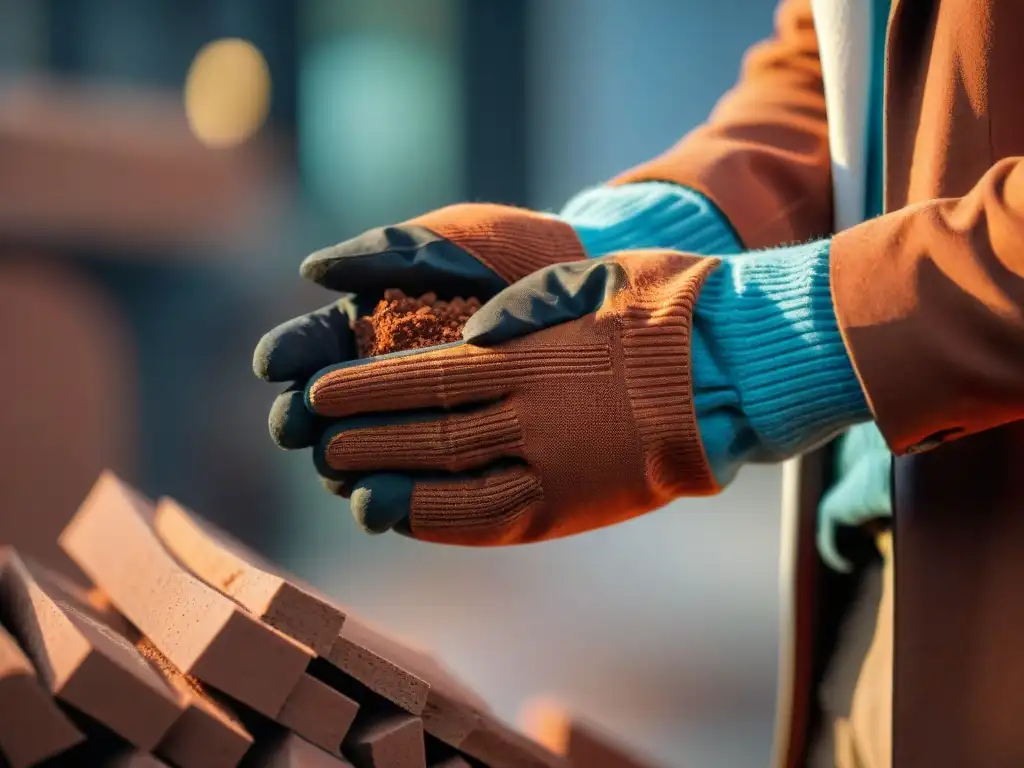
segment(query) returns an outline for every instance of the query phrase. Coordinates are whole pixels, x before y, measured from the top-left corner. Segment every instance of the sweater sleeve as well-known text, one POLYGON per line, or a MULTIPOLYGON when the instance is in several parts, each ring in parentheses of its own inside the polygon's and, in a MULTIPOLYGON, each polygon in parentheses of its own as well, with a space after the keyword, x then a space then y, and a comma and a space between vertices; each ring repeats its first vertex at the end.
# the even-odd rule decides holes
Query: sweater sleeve
POLYGON ((744 463, 780 461, 819 446, 850 426, 870 420, 870 412, 840 334, 833 307, 829 270, 831 241, 825 240, 796 246, 749 253, 726 259, 708 278, 697 300, 693 317, 694 338, 691 363, 699 429, 716 481, 725 486, 744 463))
POLYGON ((592 188, 574 197, 559 215, 575 230, 589 257, 644 248, 667 248, 706 255, 729 255, 706 282, 695 309, 692 360, 698 426, 713 475, 721 487, 728 484, 742 465, 750 461, 776 461, 825 440, 843 428, 865 418, 868 410, 836 325, 829 281, 829 241, 741 254, 739 241, 719 208, 698 192, 670 183, 648 182, 592 188))
POLYGON ((675 184, 660 182, 646 182, 613 186, 603 185, 584 190, 569 201, 560 213, 560 218, 572 226, 588 255, 594 258, 618 251, 646 248, 664 248, 704 255, 722 255, 738 253, 742 247, 731 225, 719 209, 699 192, 675 184))

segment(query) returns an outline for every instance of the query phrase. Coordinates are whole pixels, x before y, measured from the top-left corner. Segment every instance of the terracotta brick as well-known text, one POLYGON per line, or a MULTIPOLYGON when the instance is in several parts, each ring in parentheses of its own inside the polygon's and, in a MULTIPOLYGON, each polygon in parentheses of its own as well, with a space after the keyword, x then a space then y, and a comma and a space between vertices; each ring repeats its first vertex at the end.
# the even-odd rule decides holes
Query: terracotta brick
POLYGON ((169 768, 166 764, 153 755, 135 750, 131 751, 125 751, 119 754, 112 756, 103 762, 104 768, 169 768))
POLYGON ((246 768, 351 768, 351 764, 345 760, 327 753, 293 733, 283 732, 270 737, 264 740, 245 763, 246 768))
POLYGON ((425 731, 445 743, 457 748, 461 746, 471 733, 479 728, 481 722, 493 716, 485 702, 452 674, 431 658, 424 656, 418 660, 416 668, 430 684, 426 706, 422 714, 425 731))
POLYGON ((497 720, 480 697, 429 654, 410 647, 350 616, 316 591, 283 574, 214 527, 166 498, 157 507, 109 473, 103 474, 61 537, 61 546, 103 592, 68 596, 85 610, 125 615, 127 631, 177 698, 180 714, 153 752, 168 763, 199 768, 230 768, 235 765, 334 768, 351 764, 359 768, 426 768, 429 741, 433 768, 463 768, 480 762, 492 768, 569 768, 568 760, 497 720), (239 703, 227 705, 221 690, 239 703), (325 656, 309 666, 316 655, 313 646, 325 656))
POLYGON ((216 701, 199 680, 184 675, 146 638, 137 638, 136 645, 141 653, 165 679, 181 700, 184 711, 154 750, 155 755, 175 765, 197 768, 233 768, 239 764, 253 742, 253 738, 233 712, 222 702, 216 701))
POLYGON ((101 591, 96 588, 87 588, 55 571, 42 565, 37 561, 19 553, 23 564, 35 580, 48 592, 61 601, 70 605, 80 612, 105 625, 126 639, 130 639, 136 631, 124 617, 120 615, 101 591))
POLYGON ((425 731, 450 746, 460 747, 472 733, 480 728, 482 723, 489 717, 466 707, 464 702, 458 699, 448 697, 442 692, 432 689, 429 696, 428 705, 421 716, 425 731))
POLYGON ((83 740, 84 736, 60 710, 37 679, 35 670, 12 636, 0 627, 0 751, 12 768, 25 768, 70 749, 83 740))
POLYGON ((430 686, 426 680, 411 669, 413 657, 412 653, 397 642, 351 616, 346 621, 328 657, 329 662, 376 693, 414 715, 420 715, 426 707, 430 686))
POLYGON ((10 553, 0 572, 0 595, 5 622, 33 663, 41 680, 53 695, 106 726, 133 745, 145 750, 153 749, 181 713, 179 701, 163 680, 129 642, 109 628, 77 610, 43 588, 17 556, 10 553))
POLYGON ((37 767, 42 768, 170 768, 163 761, 151 754, 119 743, 115 744, 100 734, 90 734, 89 741, 51 761, 37 767))
POLYGON ((564 761, 502 723, 495 718, 482 698, 428 654, 408 647, 350 615, 328 660, 334 665, 382 697, 410 713, 421 717, 425 731, 439 740, 472 756, 515 766, 563 765, 564 761))
POLYGON ((191 574, 165 550, 153 528, 153 504, 108 472, 103 474, 60 537, 61 547, 104 593, 121 613, 145 634, 182 673, 196 677, 271 718, 278 713, 314 655, 311 650, 255 619, 244 609, 191 574))
POLYGON ((375 693, 412 714, 421 716, 425 731, 448 745, 458 748, 471 732, 480 728, 482 721, 491 716, 486 702, 429 654, 407 646, 350 615, 328 660, 336 667, 360 682, 375 693))
POLYGON ((293 731, 315 745, 337 756, 341 755, 341 745, 359 710, 359 704, 349 697, 306 673, 301 679, 277 717, 277 722, 293 731))
POLYGON ((453 756, 438 762, 432 763, 430 768, 472 768, 469 762, 463 756, 453 756))
POLYGON ((182 712, 154 750, 154 755, 175 764, 192 768, 232 768, 237 765, 253 742, 252 737, 233 713, 222 703, 215 702, 197 679, 186 677, 170 661, 119 614, 99 590, 83 588, 66 578, 32 561, 24 560, 26 566, 38 582, 59 593, 60 598, 87 615, 106 624, 135 646, 141 654, 164 679, 178 699, 182 712))
POLYGON ((411 647, 405 646, 402 662, 428 683, 432 690, 442 690, 450 697, 458 700, 468 707, 478 712, 490 712, 490 707, 481 696, 430 653, 411 647))
POLYGON ((652 768, 655 764, 617 743, 615 739, 601 728, 580 718, 572 716, 567 709, 551 701, 539 700, 530 703, 525 709, 521 720, 524 731, 553 752, 566 756, 573 768, 652 768))
POLYGON ((345 621, 345 612, 328 598, 295 577, 281 573, 272 565, 225 533, 216 529, 171 499, 163 498, 157 505, 154 527, 165 547, 198 577, 231 598, 268 624, 311 648, 319 655, 328 655, 345 621))
POLYGON ((426 768, 426 763, 423 724, 420 718, 402 712, 364 712, 356 720, 343 744, 343 752, 356 768, 426 768))
POLYGON ((569 768, 570 764, 566 757, 556 754, 527 736, 492 717, 482 719, 479 725, 463 742, 459 747, 460 751, 471 757, 486 763, 491 768, 569 768))

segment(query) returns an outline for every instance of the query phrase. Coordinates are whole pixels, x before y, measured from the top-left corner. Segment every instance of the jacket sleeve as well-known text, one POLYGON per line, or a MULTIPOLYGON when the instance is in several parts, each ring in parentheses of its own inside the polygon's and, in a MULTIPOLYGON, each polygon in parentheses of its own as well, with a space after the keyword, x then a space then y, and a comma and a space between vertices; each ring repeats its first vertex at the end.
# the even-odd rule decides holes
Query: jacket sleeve
POLYGON ((847 230, 833 238, 830 267, 834 301, 840 329, 876 420, 891 449, 897 454, 921 452, 949 440, 1024 419, 1024 158, 1009 158, 994 165, 965 197, 935 200, 913 205, 847 230))
POLYGON ((738 83, 720 100, 706 123, 694 130, 666 153, 627 172, 612 181, 615 185, 643 181, 665 181, 684 185, 705 195, 725 214, 748 250, 772 247, 832 234, 832 191, 825 102, 817 42, 809 0, 782 0, 776 12, 775 32, 771 38, 754 46, 746 55, 738 83))

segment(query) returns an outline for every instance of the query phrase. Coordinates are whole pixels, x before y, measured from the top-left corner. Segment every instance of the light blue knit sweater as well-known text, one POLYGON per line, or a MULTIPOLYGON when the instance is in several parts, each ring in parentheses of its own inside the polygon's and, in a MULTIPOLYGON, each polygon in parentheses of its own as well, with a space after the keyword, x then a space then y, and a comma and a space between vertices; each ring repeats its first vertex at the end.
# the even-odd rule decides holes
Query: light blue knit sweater
MULTIPOLYGON (((661 247, 727 257, 703 289, 695 314, 694 374, 704 376, 704 403, 698 401, 699 429, 716 478, 724 486, 745 462, 773 460, 790 452, 794 445, 806 446, 833 436, 837 425, 855 424, 840 441, 837 456, 837 480, 824 497, 819 513, 818 548, 825 561, 838 571, 850 568, 835 546, 835 531, 838 525, 856 525, 870 519, 891 516, 890 454, 870 415, 836 327, 828 278, 828 241, 754 253, 741 253, 742 247, 727 220, 706 198, 691 190, 662 182, 588 189, 569 202, 560 216, 574 227, 590 257, 636 248, 661 247), (799 376, 801 387, 791 386, 797 372, 812 374, 799 376)), ((889 0, 873 0, 873 54, 866 218, 880 214, 882 208, 884 47, 889 0)))

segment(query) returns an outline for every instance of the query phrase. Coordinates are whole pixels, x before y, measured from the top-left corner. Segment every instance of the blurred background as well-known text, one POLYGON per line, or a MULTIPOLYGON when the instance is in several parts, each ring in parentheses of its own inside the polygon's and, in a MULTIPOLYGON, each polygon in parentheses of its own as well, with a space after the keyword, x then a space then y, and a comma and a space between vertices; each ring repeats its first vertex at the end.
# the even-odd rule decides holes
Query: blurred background
POLYGON ((64 0, 0 0, 0 537, 63 566, 52 542, 101 469, 108 465, 150 495, 171 494, 372 619, 437 653, 511 720, 533 694, 553 693, 669 766, 767 766, 775 691, 779 471, 751 468, 720 498, 684 502, 625 525, 564 541, 500 551, 471 551, 357 534, 345 503, 320 490, 308 455, 280 453, 266 436, 266 410, 275 392, 251 375, 251 351, 265 329, 330 300, 297 277, 297 264, 311 250, 451 202, 478 199, 555 210, 573 193, 662 150, 703 119, 736 75, 744 48, 770 31, 770 0, 64 0))

